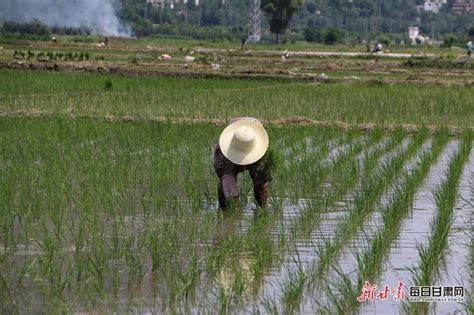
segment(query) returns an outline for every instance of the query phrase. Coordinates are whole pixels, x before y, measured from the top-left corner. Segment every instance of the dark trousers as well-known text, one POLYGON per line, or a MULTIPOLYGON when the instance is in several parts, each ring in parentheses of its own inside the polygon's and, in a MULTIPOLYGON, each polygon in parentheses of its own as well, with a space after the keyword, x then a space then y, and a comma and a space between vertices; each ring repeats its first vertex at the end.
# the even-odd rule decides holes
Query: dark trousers
POLYGON ((214 155, 214 168, 219 180, 218 183, 218 193, 219 209, 227 209, 230 205, 234 204, 238 207, 240 196, 237 185, 237 175, 242 172, 248 170, 253 182, 253 188, 255 200, 260 207, 266 207, 268 196, 268 182, 271 181, 271 174, 269 174, 265 167, 265 157, 252 164, 244 166, 237 165, 228 160, 222 153, 217 146, 214 155))
MULTIPOLYGON (((239 206, 239 196, 240 196, 237 185, 237 176, 232 174, 226 174, 219 178, 218 187, 218 194, 219 208, 225 210, 231 205, 239 206)), ((260 207, 264 207, 267 205, 268 193, 268 183, 263 183, 253 180, 253 185, 254 197, 257 203, 260 207)))

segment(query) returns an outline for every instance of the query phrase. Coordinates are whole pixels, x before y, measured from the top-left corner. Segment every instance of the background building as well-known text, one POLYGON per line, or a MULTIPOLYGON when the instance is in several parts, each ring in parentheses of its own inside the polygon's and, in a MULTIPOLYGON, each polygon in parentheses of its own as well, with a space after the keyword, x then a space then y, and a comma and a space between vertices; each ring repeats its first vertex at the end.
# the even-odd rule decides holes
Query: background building
POLYGON ((474 0, 454 0, 452 4, 452 9, 455 13, 459 15, 470 14, 474 13, 474 0))
MULTIPOLYGON (((187 0, 147 0, 147 3, 149 3, 156 7, 163 8, 166 6, 168 6, 172 9, 174 8, 175 4, 176 3, 180 3, 185 4, 189 1, 187 0)), ((195 5, 198 6, 199 4, 199 0, 193 0, 195 5)))

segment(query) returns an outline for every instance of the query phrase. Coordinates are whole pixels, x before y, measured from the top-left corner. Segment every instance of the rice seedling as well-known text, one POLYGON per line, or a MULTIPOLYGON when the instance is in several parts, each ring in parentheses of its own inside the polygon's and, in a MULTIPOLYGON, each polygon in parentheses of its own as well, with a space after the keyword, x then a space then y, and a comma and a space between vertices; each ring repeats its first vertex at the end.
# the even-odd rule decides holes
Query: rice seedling
POLYGON ((319 175, 311 189, 318 198, 310 200, 308 205, 302 209, 292 225, 291 230, 292 238, 296 238, 296 236, 309 234, 315 227, 318 223, 322 209, 330 205, 344 194, 354 184, 358 174, 358 168, 353 157, 357 154, 364 148, 372 145, 381 139, 382 134, 379 132, 374 132, 366 142, 362 143, 360 142, 350 146, 348 150, 342 151, 338 154, 337 158, 331 161, 329 165, 325 165, 319 169, 319 175), (333 187, 329 192, 326 192, 322 186, 323 182, 329 177, 333 187))
MULTIPOLYGON (((385 189, 394 182, 407 158, 413 155, 426 137, 425 131, 416 134, 408 148, 387 159, 380 158, 398 147, 407 134, 401 130, 386 133, 381 128, 366 132, 329 127, 266 124, 271 140, 272 181, 268 209, 254 211, 249 178, 240 175, 241 209, 233 213, 217 213, 216 177, 212 168, 211 152, 222 128, 205 122, 209 119, 222 123, 234 116, 253 115, 267 121, 298 115, 319 120, 339 120, 352 123, 412 123, 469 125, 472 116, 470 88, 454 86, 450 88, 351 84, 317 85, 266 79, 253 81, 236 79, 223 80, 183 79, 158 77, 135 78, 120 76, 0 70, 0 188, 0 298, 5 302, 0 309, 8 312, 123 312, 190 313, 194 312, 231 313, 243 308, 259 313, 294 312, 304 303, 303 294, 315 274, 307 262, 290 261, 287 276, 281 275, 281 296, 269 298, 267 277, 276 275, 306 240, 314 241, 313 232, 320 228, 321 213, 348 194, 355 194, 354 213, 338 226, 340 238, 323 240, 318 257, 324 271, 352 237, 385 189), (433 109, 419 121, 413 120, 427 108, 433 109)), ((343 280, 340 289, 347 296, 352 292, 343 280)))
POLYGON ((342 247, 360 227, 367 216, 373 209, 375 203, 400 170, 403 170, 404 162, 415 153, 427 136, 426 131, 418 134, 408 148, 384 163, 381 167, 368 177, 363 179, 361 186, 355 197, 353 209, 336 228, 335 238, 324 243, 318 252, 319 260, 315 268, 314 273, 315 279, 320 278, 330 265, 335 256, 339 253, 342 247))
MULTIPOLYGON (((268 227, 275 218, 273 215, 258 218, 258 220, 254 220, 251 225, 245 241, 252 245, 250 247, 246 246, 254 253, 256 259, 252 270, 257 280, 262 273, 262 271, 274 261, 276 256, 277 258, 289 244, 285 237, 279 239, 276 248, 271 241, 264 236, 269 232, 268 227)), ((362 145, 363 142, 357 142, 357 150, 348 150, 349 154, 353 155, 364 147, 376 141, 380 138, 381 134, 376 134, 371 136, 370 140, 362 145)), ((346 152, 341 153, 341 156, 346 156, 346 152)), ((299 287, 301 292, 303 287, 299 287)), ((339 158, 341 162, 343 158, 339 158)), ((295 234, 293 238, 297 235, 295 234)))
MULTIPOLYGON (((418 247, 420 259, 420 264, 414 271, 414 285, 419 286, 432 285, 439 273, 440 264, 443 260, 444 254, 448 246, 448 236, 451 230, 453 215, 454 205, 457 198, 458 184, 461 174, 470 152, 472 144, 472 133, 468 131, 464 134, 460 148, 455 156, 451 159, 445 180, 442 182, 434 193, 438 212, 431 223, 431 235, 427 245, 418 247)), ((429 303, 410 303, 408 307, 409 312, 414 313, 427 313, 429 305, 429 303)))
MULTIPOLYGON (((467 265, 469 266, 470 274, 470 278, 473 279, 474 277, 474 233, 471 225, 470 231, 470 235, 469 236, 471 241, 470 242, 469 261, 468 259, 467 265)), ((468 296, 467 294, 467 299, 464 303, 464 310, 469 314, 473 312, 474 312, 474 297, 470 293, 468 296)), ((471 291, 472 289, 472 284, 471 286, 471 291)))
POLYGON ((275 315, 280 314, 279 310, 275 301, 267 297, 265 297, 264 300, 263 305, 264 303, 264 312, 260 313, 257 309, 257 314, 271 314, 275 315))
POLYGON ((355 285, 351 284, 341 280, 345 292, 349 292, 344 299, 335 299, 336 303, 340 304, 342 309, 349 312, 359 306, 357 299, 365 281, 373 282, 379 274, 381 270, 381 265, 390 245, 399 233, 400 223, 410 209, 416 189, 422 182, 430 168, 430 165, 436 160, 447 140, 447 133, 443 132, 435 140, 432 146, 431 152, 422 154, 417 168, 410 173, 405 172, 403 175, 403 181, 395 187, 395 191, 389 202, 383 210, 383 225, 373 237, 365 250, 357 255, 358 263, 358 270, 357 281, 355 285))
POLYGON ((449 89, 436 86, 396 85, 339 84, 315 86, 311 84, 282 82, 277 80, 213 80, 157 77, 147 78, 132 78, 110 75, 74 74, 1 70, 0 79, 0 109, 6 113, 35 110, 50 114, 104 117, 108 115, 117 116, 138 117, 149 119, 156 117, 187 118, 228 119, 241 115, 241 113, 265 119, 275 120, 293 116, 299 116, 324 121, 341 121, 349 123, 401 124, 470 126, 474 112, 472 103, 473 91, 472 87, 451 86, 449 89), (103 89, 108 85, 111 81, 113 89, 103 89))
MULTIPOLYGON (((331 180, 334 184, 333 190, 323 194, 321 192, 317 203, 320 208, 312 208, 307 206, 303 209, 310 209, 315 212, 311 214, 313 217, 325 207, 331 204, 334 200, 334 191, 338 191, 337 186, 344 191, 343 187, 350 187, 355 181, 357 172, 351 171, 352 175, 348 176, 347 171, 350 169, 355 170, 356 168, 354 163, 356 163, 354 158, 347 159, 347 156, 352 156, 364 148, 369 147, 380 140, 382 133, 377 132, 371 134, 367 141, 359 142, 355 142, 354 145, 357 145, 357 149, 342 150, 338 158, 346 164, 345 169, 341 166, 337 167, 330 167, 331 180), (339 172, 341 172, 341 177, 335 175, 339 172), (360 146, 363 142, 364 146, 360 146)), ((288 278, 285 285, 282 285, 282 301, 286 299, 286 307, 288 311, 294 308, 297 298, 297 297, 302 295, 304 281, 294 281, 288 278), (293 284, 298 283, 300 284, 297 286, 293 284), (293 299, 295 302, 288 302, 293 299), (300 293, 295 295, 295 291, 300 293), (290 300, 290 296, 294 296, 290 300), (292 289, 298 289, 296 291, 292 289)), ((285 249, 291 252, 293 247, 296 243, 300 236, 303 236, 307 233, 294 227, 298 225, 293 224, 291 227, 290 239, 285 241, 285 243, 280 243, 282 246, 277 247, 273 255, 285 249)), ((296 267, 299 271, 300 279, 304 276, 305 280, 307 277, 300 263, 296 267)), ((300 220, 304 215, 299 215, 296 222, 305 222, 307 221, 300 220)), ((294 272, 289 271, 287 274, 294 275, 294 272)), ((378 151, 375 151, 375 154, 382 154, 378 151)), ((299 225, 300 228, 307 225, 299 225)), ((331 163, 329 165, 333 166, 335 164, 331 163)), ((397 143, 399 140, 394 139, 397 143)))
MULTIPOLYGON (((276 219, 280 218, 280 213, 274 209, 270 214, 262 213, 253 219, 248 229, 246 234, 239 238, 235 238, 227 239, 226 242, 232 239, 232 244, 231 249, 234 251, 235 255, 240 255, 237 253, 248 252, 252 253, 254 260, 251 266, 252 273, 255 280, 255 284, 258 285, 258 279, 263 273, 266 267, 270 265, 273 260, 271 255, 275 256, 274 247, 271 240, 265 236, 269 233, 269 229, 276 219)), ((279 252, 285 243, 284 238, 279 238, 278 247, 279 252)), ((217 253, 224 251, 227 246, 223 245, 218 249, 217 253)), ((211 257, 216 254, 212 254, 211 257)))
POLYGON ((299 301, 301 297, 307 277, 302 267, 300 265, 297 271, 293 272, 294 271, 288 271, 286 280, 283 286, 283 291, 282 302, 285 306, 285 313, 293 313, 295 309, 299 304, 299 301))

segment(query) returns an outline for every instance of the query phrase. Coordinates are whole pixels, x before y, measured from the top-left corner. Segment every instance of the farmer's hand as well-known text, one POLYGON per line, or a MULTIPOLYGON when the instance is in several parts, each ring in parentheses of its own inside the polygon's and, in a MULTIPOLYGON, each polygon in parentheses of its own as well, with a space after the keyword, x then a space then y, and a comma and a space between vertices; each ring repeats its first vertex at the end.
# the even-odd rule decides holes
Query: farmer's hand
POLYGON ((266 183, 262 185, 260 184, 258 184, 254 186, 254 194, 258 205, 262 207, 266 207, 267 203, 268 195, 268 183, 266 183))

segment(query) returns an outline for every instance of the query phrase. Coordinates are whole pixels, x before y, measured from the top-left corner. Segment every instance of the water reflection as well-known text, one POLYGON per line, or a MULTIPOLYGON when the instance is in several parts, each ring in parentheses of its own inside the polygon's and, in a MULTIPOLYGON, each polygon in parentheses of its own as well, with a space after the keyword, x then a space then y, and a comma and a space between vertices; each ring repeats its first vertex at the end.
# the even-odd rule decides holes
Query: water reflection
POLYGON ((264 211, 258 210, 254 210, 253 216, 248 223, 248 229, 246 233, 240 234, 242 222, 244 218, 243 212, 237 211, 229 211, 220 213, 220 217, 215 230, 213 241, 214 251, 222 254, 219 264, 219 268, 216 274, 216 281, 221 291, 225 292, 228 297, 234 297, 243 302, 247 301, 258 295, 263 282, 263 277, 264 271, 271 263, 272 251, 273 244, 270 233, 267 232, 268 224, 268 214, 264 211))

